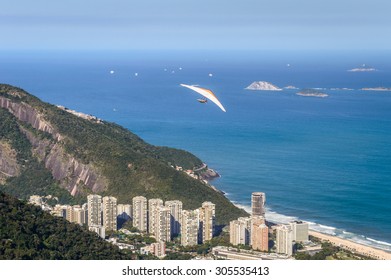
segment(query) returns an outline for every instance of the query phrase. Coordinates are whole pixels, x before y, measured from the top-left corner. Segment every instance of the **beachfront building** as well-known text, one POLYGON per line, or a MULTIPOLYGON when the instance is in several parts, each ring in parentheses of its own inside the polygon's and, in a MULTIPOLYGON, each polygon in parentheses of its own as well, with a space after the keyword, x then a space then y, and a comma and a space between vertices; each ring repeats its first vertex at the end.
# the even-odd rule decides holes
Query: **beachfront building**
POLYGON ((252 216, 260 216, 264 217, 265 215, 265 204, 266 200, 265 193, 261 192, 253 192, 251 198, 252 216))
POLYGON ((103 198, 103 227, 104 225, 106 231, 110 231, 109 230, 113 231, 117 230, 117 200, 115 197, 107 196, 103 198))
POLYGON ((234 245, 238 245, 241 244, 246 245, 250 245, 251 243, 251 218, 247 217, 241 217, 236 220, 230 222, 230 243, 234 245))
POLYGON ((92 194, 87 196, 88 212, 88 226, 101 226, 102 224, 102 197, 99 195, 92 195, 92 194))
POLYGON ((300 242, 307 242, 309 239, 309 226, 307 222, 299 221, 294 221, 290 223, 289 224, 292 229, 293 235, 293 241, 300 242))
POLYGON ((284 254, 288 256, 291 256, 293 252, 293 232, 290 226, 285 225, 281 225, 277 227, 276 228, 276 252, 282 254, 284 254))
POLYGON ((251 244, 253 249, 267 252, 269 249, 268 243, 269 243, 268 233, 269 229, 265 223, 265 219, 261 217, 257 216, 253 217, 252 216, 251 231, 251 244))
POLYGON ((132 213, 133 220, 133 227, 134 227, 143 232, 147 232, 147 200, 145 197, 141 196, 137 196, 132 199, 133 204, 132 206, 133 214, 132 213))
POLYGON ((171 226, 170 224, 171 232, 171 238, 175 237, 179 235, 181 231, 182 208, 183 206, 181 201, 177 200, 172 200, 174 201, 166 201, 165 204, 166 207, 169 207, 170 211, 170 218, 171 226))
POLYGON ((181 233, 181 245, 186 246, 191 246, 196 245, 198 244, 199 228, 199 209, 195 209, 197 210, 183 210, 182 212, 181 233))
POLYGON ((159 212, 159 208, 163 206, 163 200, 161 199, 149 199, 148 202, 148 232, 156 237, 157 236, 158 226, 157 219, 159 212))
POLYGON ((200 215, 200 243, 204 243, 206 241, 211 240, 214 235, 215 223, 215 204, 207 201, 202 203, 202 207, 199 209, 200 215))

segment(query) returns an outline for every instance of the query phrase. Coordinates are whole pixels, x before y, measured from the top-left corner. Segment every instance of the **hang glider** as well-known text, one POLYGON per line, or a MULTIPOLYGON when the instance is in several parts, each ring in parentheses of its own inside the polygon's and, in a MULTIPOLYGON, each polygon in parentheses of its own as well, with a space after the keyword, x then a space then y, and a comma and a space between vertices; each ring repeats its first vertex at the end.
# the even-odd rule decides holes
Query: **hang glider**
MULTIPOLYGON (((224 112, 226 112, 225 108, 223 106, 212 91, 208 89, 203 88, 196 86, 183 84, 179 84, 182 86, 190 89, 200 94, 214 103, 224 112)), ((203 103, 205 103, 204 101, 203 103)))

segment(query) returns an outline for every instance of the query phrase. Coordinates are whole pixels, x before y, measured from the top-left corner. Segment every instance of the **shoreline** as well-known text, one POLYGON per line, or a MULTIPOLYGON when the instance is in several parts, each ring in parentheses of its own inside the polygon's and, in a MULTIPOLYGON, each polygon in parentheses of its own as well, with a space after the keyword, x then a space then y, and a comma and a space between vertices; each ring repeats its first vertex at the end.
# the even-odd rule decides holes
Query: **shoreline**
POLYGON ((335 236, 333 236, 315 231, 309 229, 309 235, 318 238, 323 241, 328 241, 334 245, 338 246, 349 251, 380 260, 391 260, 391 253, 386 252, 382 250, 365 245, 360 244, 352 241, 335 236))
MULTIPOLYGON (((349 251, 378 260, 391 260, 391 252, 384 250, 378 248, 374 246, 366 245, 337 236, 331 235, 326 233, 320 232, 310 228, 309 231, 309 235, 318 238, 323 241, 328 241, 333 244, 349 251)), ((235 202, 230 199, 230 200, 235 206, 244 210, 251 215, 249 208, 243 205, 239 204, 235 202)), ((278 221, 277 220, 271 221, 266 218, 267 222, 274 224, 286 224, 286 222, 278 221)), ((266 215, 273 213, 274 214, 280 215, 287 218, 290 217, 273 211, 266 211, 266 215)), ((296 218, 295 216, 290 218, 296 218)))

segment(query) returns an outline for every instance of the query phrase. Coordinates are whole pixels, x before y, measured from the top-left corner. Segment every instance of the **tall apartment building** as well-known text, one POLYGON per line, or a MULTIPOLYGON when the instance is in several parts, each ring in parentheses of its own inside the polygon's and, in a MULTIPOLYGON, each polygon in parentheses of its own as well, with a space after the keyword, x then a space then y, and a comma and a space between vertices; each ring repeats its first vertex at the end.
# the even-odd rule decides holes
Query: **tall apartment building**
POLYGON ((99 195, 88 195, 87 197, 88 211, 88 226, 101 226, 102 224, 102 197, 99 195))
POLYGON ((157 220, 158 214, 158 209, 163 206, 163 201, 160 199, 149 199, 148 202, 148 232, 156 237, 158 228, 157 220))
POLYGON ((183 206, 181 201, 177 200, 172 200, 174 201, 167 201, 165 202, 165 206, 170 208, 171 232, 171 238, 172 238, 179 235, 181 231, 182 208, 183 206))
POLYGON ((65 211, 66 219, 67 220, 70 222, 74 222, 73 207, 74 206, 67 205, 66 208, 66 213, 65 211))
POLYGON ((285 254, 289 256, 291 256, 293 252, 293 232, 290 226, 284 225, 282 225, 276 228, 276 252, 278 253, 285 254))
POLYGON ((148 230, 147 225, 147 201, 146 197, 138 196, 133 198, 132 202, 133 202, 132 208, 133 212, 132 216, 133 218, 133 226, 140 230, 140 231, 145 232, 148 230))
POLYGON ((79 206, 80 205, 77 205, 73 206, 73 222, 78 224, 81 225, 85 224, 86 222, 86 210, 79 206))
POLYGON ((117 230, 117 200, 115 197, 105 196, 102 201, 103 201, 103 226, 105 227, 105 231, 106 231, 113 230, 111 231, 117 230))
POLYGON ((159 242, 153 243, 150 245, 151 249, 151 253, 157 257, 161 258, 165 256, 166 254, 166 246, 165 242, 161 241, 159 242))
POLYGON ((168 207, 160 206, 157 211, 156 220, 156 225, 155 236, 157 241, 170 241, 171 239, 171 219, 170 208, 168 207))
POLYGON ((181 245, 186 246, 191 246, 196 245, 198 244, 199 222, 199 209, 195 209, 197 210, 183 210, 182 212, 181 233, 181 245))
POLYGON ((230 243, 234 245, 238 245, 240 244, 247 245, 251 244, 251 218, 247 217, 241 217, 236 220, 230 222, 230 243))
POLYGON ((265 223, 265 219, 259 216, 256 216, 252 218, 251 235, 251 244, 253 249, 256 250, 264 251, 268 251, 269 248, 268 243, 269 243, 268 232, 269 230, 265 223))
POLYGON ((291 226, 293 233, 293 241, 300 242, 305 242, 309 240, 309 227, 308 223, 301 221, 295 221, 288 224, 291 226))
POLYGON ((211 240, 214 235, 215 223, 215 204, 212 203, 207 201, 202 203, 202 206, 199 211, 200 213, 200 243, 204 243, 206 241, 211 240))
POLYGON ((253 216, 265 216, 265 206, 266 198, 265 193, 261 192, 253 192, 251 197, 252 215, 253 216))

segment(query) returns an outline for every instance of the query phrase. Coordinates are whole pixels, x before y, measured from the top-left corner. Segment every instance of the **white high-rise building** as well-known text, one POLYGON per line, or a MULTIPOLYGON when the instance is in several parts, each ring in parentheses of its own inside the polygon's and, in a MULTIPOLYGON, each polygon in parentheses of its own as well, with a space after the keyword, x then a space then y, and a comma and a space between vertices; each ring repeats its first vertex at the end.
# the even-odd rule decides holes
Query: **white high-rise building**
POLYGON ((288 224, 291 226, 293 233, 293 241, 300 242, 305 242, 309 240, 309 226, 307 222, 299 221, 295 221, 288 224))
POLYGON ((105 231, 109 231, 109 230, 113 231, 117 230, 117 199, 114 197, 106 196, 104 197, 103 198, 103 226, 105 227, 105 231))
POLYGON ((168 207, 160 206, 157 211, 156 221, 156 225, 155 236, 157 241, 170 241, 171 239, 171 221, 170 208, 168 207))
POLYGON ((200 243, 204 243, 206 241, 211 240, 214 235, 215 225, 215 204, 212 203, 207 201, 208 202, 203 202, 199 212, 200 212, 200 236, 201 238, 200 243))
POLYGON ((81 225, 85 224, 86 222, 86 214, 84 209, 78 205, 74 206, 73 207, 73 222, 78 224, 81 225))
POLYGON ((134 227, 143 232, 147 232, 147 201, 146 197, 138 196, 133 198, 132 203, 133 201, 132 211, 133 209, 133 216, 132 214, 133 220, 133 227, 134 227))
POLYGON ((285 254, 289 256, 291 256, 293 252, 293 232, 290 226, 285 225, 281 225, 276 228, 276 252, 278 253, 285 254))
POLYGON ((158 214, 158 209, 163 206, 163 201, 160 199, 149 199, 148 202, 148 232, 156 237, 158 228, 157 220, 158 214))
POLYGON ((174 201, 167 201, 165 202, 165 206, 170 208, 171 222, 171 238, 172 238, 179 235, 181 231, 182 208, 183 206, 181 201, 177 200, 172 200, 174 201))
POLYGON ((99 195, 88 195, 87 197, 88 211, 88 226, 101 226, 102 224, 102 197, 99 195))
POLYGON ((186 246, 191 246, 196 245, 198 244, 199 226, 199 209, 195 209, 197 210, 183 210, 182 212, 181 233, 181 245, 186 246))
POLYGON ((253 192, 252 195, 251 199, 252 211, 252 216, 260 216, 264 217, 265 215, 265 208, 266 198, 265 193, 261 192, 253 192))
POLYGON ((251 244, 251 218, 247 217, 241 217, 236 220, 230 222, 230 243, 234 245, 238 245, 240 244, 247 245, 251 244))

